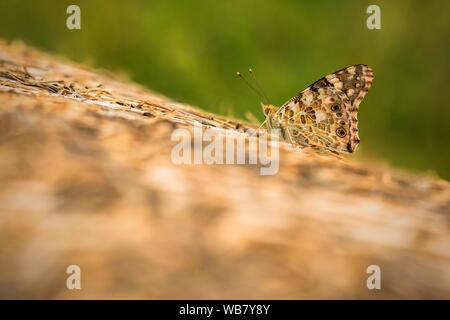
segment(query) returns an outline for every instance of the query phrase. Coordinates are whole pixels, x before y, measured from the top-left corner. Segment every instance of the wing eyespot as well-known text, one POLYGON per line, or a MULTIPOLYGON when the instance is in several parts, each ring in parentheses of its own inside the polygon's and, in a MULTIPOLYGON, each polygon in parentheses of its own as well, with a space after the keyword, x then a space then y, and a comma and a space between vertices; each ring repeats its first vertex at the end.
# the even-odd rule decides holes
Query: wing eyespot
POLYGON ((336 135, 341 138, 345 137, 347 134, 347 130, 346 132, 345 128, 341 127, 338 127, 336 130, 336 135))
POLYGON ((330 111, 336 112, 340 110, 340 105, 336 103, 334 104, 332 104, 330 108, 332 110, 330 111))

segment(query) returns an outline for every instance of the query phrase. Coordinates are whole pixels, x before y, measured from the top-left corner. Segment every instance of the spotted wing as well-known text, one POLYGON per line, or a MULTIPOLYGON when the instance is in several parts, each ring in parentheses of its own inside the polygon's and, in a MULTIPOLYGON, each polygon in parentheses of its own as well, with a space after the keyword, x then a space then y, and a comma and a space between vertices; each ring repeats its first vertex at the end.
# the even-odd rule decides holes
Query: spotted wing
POLYGON ((357 116, 359 105, 371 86, 373 78, 373 71, 369 66, 360 64, 351 66, 328 75, 314 83, 287 102, 276 113, 285 139, 295 144, 306 145, 314 145, 332 150, 341 153, 351 153, 355 151, 360 140, 358 135, 357 116))

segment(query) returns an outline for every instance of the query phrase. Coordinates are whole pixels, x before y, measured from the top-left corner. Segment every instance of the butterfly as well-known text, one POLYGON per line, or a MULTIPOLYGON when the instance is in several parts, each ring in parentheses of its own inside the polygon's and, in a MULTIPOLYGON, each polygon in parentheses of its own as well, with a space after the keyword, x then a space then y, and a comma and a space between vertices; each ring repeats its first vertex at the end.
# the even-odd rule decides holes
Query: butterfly
POLYGON ((357 116, 359 105, 371 86, 373 79, 373 71, 369 66, 362 64, 353 65, 330 74, 320 79, 278 108, 270 104, 262 104, 263 111, 266 118, 268 129, 279 129, 284 140, 298 146, 310 146, 318 148, 324 148, 339 154, 351 153, 355 151, 360 141, 358 134, 358 121, 357 116))

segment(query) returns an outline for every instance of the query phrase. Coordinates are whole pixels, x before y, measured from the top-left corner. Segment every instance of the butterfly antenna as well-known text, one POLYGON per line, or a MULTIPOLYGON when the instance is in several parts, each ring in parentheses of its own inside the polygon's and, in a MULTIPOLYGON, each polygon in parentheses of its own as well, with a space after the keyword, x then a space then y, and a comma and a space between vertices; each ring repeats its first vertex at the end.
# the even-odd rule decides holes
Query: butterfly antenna
MULTIPOLYGON (((269 103, 269 101, 267 97, 264 93, 256 80, 256 79, 252 70, 253 69, 249 69, 249 71, 252 75, 255 80, 255 84, 258 86, 259 90, 257 89, 253 86, 250 83, 240 72, 236 72, 236 75, 242 79, 251 90, 268 103, 269 103)), ((258 132, 267 122, 267 118, 259 127, 257 130, 258 132)), ((251 135, 252 137, 255 133, 251 135)))
POLYGON ((250 84, 250 83, 240 72, 236 72, 236 75, 242 79, 249 88, 261 98, 264 100, 265 98, 263 94, 260 91, 250 84))
POLYGON ((267 104, 270 104, 270 101, 262 88, 259 83, 254 72, 250 67, 248 70, 250 74, 251 74, 254 81, 256 85, 256 86, 259 90, 259 91, 264 98, 267 104))

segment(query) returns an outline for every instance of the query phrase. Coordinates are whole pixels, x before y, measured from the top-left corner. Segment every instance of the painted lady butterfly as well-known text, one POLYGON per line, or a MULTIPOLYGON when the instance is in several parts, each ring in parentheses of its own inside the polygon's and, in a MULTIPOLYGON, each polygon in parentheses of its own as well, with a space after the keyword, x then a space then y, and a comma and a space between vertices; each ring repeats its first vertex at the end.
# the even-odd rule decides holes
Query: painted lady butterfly
POLYGON ((295 145, 306 146, 313 146, 330 150, 339 153, 350 153, 354 152, 360 141, 358 134, 357 115, 359 105, 371 86, 373 78, 373 71, 368 65, 359 64, 351 66, 328 75, 313 84, 278 108, 270 104, 262 104, 263 110, 269 129, 280 129, 282 135, 285 140, 295 145))

